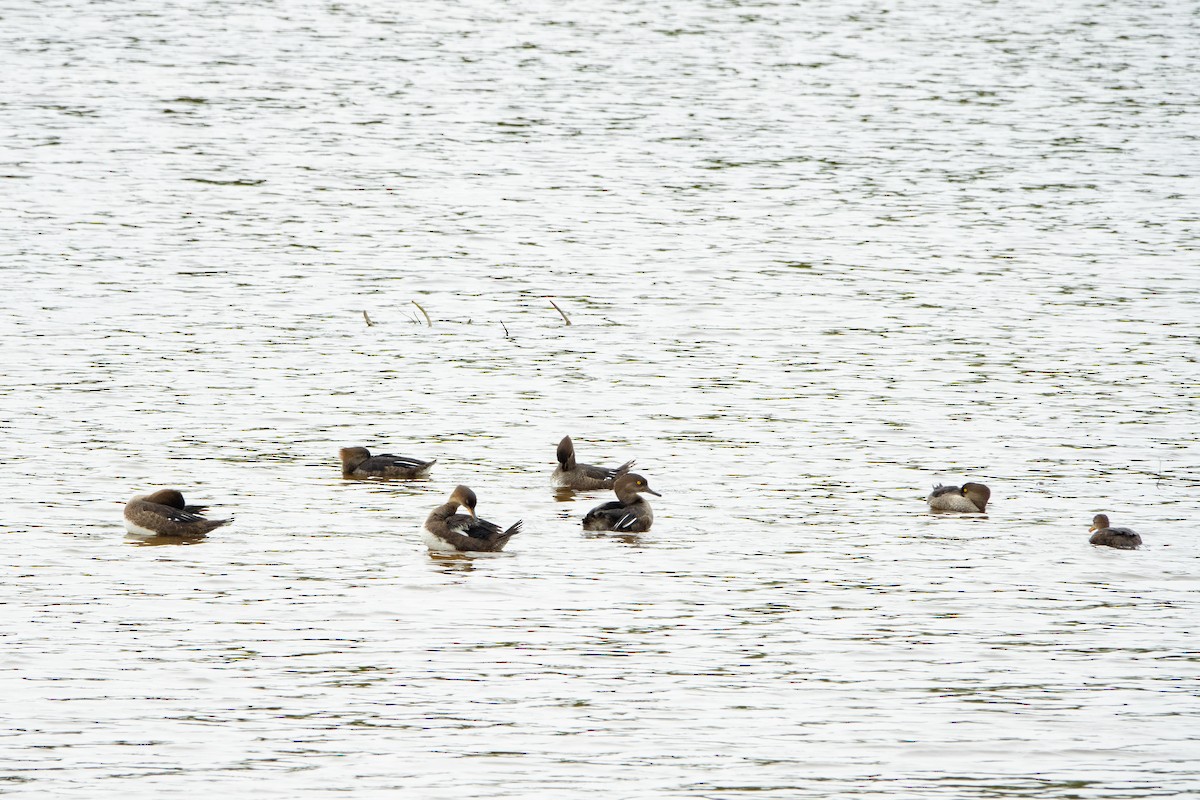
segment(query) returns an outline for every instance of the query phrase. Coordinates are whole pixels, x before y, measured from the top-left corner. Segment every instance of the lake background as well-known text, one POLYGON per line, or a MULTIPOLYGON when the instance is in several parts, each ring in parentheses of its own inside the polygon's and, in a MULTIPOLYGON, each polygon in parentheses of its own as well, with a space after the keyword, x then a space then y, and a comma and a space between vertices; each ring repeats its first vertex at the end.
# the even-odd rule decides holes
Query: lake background
POLYGON ((48 2, 0 8, 5 146, 0 153, 0 398, 2 547, 0 794, 16 797, 191 797, 201 792, 277 797, 1158 798, 1200 795, 1197 498, 1200 489, 1199 18, 1188 2, 627 2, 48 2), (638 538, 584 535, 578 519, 606 493, 557 497, 549 487, 555 444, 570 433, 582 460, 612 465, 633 457, 658 492, 654 529, 638 538), (169 486, 237 521, 196 546, 141 546, 124 538, 120 507, 132 494, 169 486), (419 540, 423 519, 460 482, 477 490, 482 517, 527 526, 499 558, 431 558, 419 540), (427 483, 342 482, 335 452, 347 444, 440 460, 427 483), (987 517, 931 516, 922 500, 935 482, 991 485, 987 517), (1087 528, 1098 511, 1142 532, 1146 547, 1132 553, 1089 547, 1087 528))

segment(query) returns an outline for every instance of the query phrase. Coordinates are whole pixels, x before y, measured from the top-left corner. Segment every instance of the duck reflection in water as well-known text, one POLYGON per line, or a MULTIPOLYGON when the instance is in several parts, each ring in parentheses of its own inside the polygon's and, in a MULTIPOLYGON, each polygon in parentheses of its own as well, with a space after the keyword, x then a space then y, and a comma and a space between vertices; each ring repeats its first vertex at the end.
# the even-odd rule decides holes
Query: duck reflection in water
POLYGON ((429 555, 432 562, 440 572, 448 573, 473 571, 476 567, 476 558, 465 553, 444 551, 430 550, 429 555))
POLYGON ((125 538, 130 545, 138 547, 171 546, 184 546, 200 544, 209 541, 208 537, 204 535, 186 537, 170 536, 157 536, 147 537, 131 533, 126 533, 125 538))

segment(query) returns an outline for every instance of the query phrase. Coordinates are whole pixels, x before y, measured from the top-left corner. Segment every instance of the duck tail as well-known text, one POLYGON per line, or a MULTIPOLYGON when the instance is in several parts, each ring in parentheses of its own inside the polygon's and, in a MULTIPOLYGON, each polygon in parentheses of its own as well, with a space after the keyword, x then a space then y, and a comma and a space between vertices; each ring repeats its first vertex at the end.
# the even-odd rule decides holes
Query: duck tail
POLYGON ((613 477, 619 477, 629 472, 635 463, 635 460, 629 460, 613 470, 613 477))
POLYGON ((207 533, 234 522, 232 518, 227 519, 215 520, 205 520, 208 524, 205 526, 204 533, 207 533))
POLYGON ((521 532, 524 521, 518 521, 502 533, 498 534, 492 541, 495 551, 499 551, 503 549, 511 538, 521 532))

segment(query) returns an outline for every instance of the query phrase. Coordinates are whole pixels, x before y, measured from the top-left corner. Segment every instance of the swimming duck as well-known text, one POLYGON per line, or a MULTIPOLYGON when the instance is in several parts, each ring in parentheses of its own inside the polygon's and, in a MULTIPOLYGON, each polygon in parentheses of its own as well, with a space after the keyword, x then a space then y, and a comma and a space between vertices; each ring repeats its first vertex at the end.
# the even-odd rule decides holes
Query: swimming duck
POLYGON ((1106 546, 1121 549, 1136 549, 1143 543, 1140 535, 1131 529, 1122 527, 1116 528, 1110 526, 1109 518, 1103 514, 1099 514, 1094 517, 1090 532, 1094 532, 1089 541, 1090 544, 1106 546))
POLYGON ((426 477, 437 460, 423 461, 418 459, 388 454, 372 456, 366 447, 346 447, 339 451, 344 478, 365 480, 373 478, 388 479, 409 479, 426 477))
POLYGON ((214 520, 206 519, 201 515, 208 507, 204 505, 186 505, 182 494, 178 490, 166 489, 142 496, 135 496, 125 505, 124 516, 127 530, 131 533, 143 536, 202 537, 213 530, 230 523, 232 519, 214 520))
POLYGON ((427 518, 423 532, 425 542, 430 550, 457 552, 475 551, 482 552, 500 552, 511 538, 522 529, 522 521, 517 522, 504 531, 496 524, 480 519, 476 515, 477 498, 475 493, 466 486, 458 485, 446 503, 436 508, 427 518), (468 514, 456 514, 460 505, 467 509, 468 514))
POLYGON ((940 485, 935 486, 928 498, 929 508, 934 511, 944 511, 970 513, 977 513, 984 512, 990 496, 990 490, 985 485, 977 483, 965 483, 961 487, 940 485))
POLYGON ((613 487, 618 499, 593 508, 585 516, 582 521, 583 530, 592 531, 643 532, 650 530, 653 520, 653 513, 649 503, 640 494, 646 493, 661 497, 659 493, 651 489, 643 476, 633 473, 628 473, 616 478, 613 487))
POLYGON ((635 462, 631 460, 614 469, 605 468, 576 462, 572 439, 566 435, 560 442, 557 449, 557 459, 559 464, 552 476, 553 486, 581 490, 608 489, 613 488, 615 479, 627 473, 635 462))

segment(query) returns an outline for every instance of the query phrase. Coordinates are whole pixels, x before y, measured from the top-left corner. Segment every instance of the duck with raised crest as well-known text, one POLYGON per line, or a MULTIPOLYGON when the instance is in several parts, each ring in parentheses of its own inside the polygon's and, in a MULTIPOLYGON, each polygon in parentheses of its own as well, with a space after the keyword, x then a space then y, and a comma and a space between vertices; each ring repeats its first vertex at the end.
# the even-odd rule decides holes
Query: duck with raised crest
POLYGON ((624 533, 635 533, 648 531, 653 523, 653 513, 649 503, 641 494, 646 493, 661 497, 659 493, 650 488, 645 478, 639 474, 627 473, 617 478, 613 487, 618 499, 593 508, 583 518, 582 525, 584 530, 593 531, 610 531, 624 533))
POLYGON ((614 480, 629 472, 635 461, 631 460, 615 468, 605 468, 576 462, 573 444, 570 436, 564 436, 557 447, 557 457, 558 465, 552 476, 552 484, 557 487, 581 490, 610 489, 614 487, 614 480))
POLYGON ((965 483, 961 487, 940 485, 935 486, 928 498, 929 507, 933 511, 938 511, 968 513, 983 513, 990 498, 990 491, 987 486, 977 483, 965 483))
POLYGON ((376 479, 413 479, 426 477, 437 460, 424 461, 419 459, 389 454, 371 455, 366 447, 346 447, 339 451, 344 478, 361 480, 376 479))
POLYGON ((186 505, 182 493, 173 489, 163 489, 147 495, 136 496, 127 503, 124 510, 125 526, 130 533, 141 536, 158 536, 188 538, 199 538, 220 527, 230 523, 231 519, 214 520, 205 518, 202 513, 208 508, 204 505, 186 505))
POLYGON ((452 493, 447 502, 435 509, 427 518, 423 532, 425 542, 430 550, 454 552, 500 552, 511 538, 521 531, 522 522, 518 521, 504 531, 498 525, 478 518, 476 514, 477 496, 469 487, 459 485, 452 493), (457 513, 460 506, 467 510, 467 514, 457 513))

